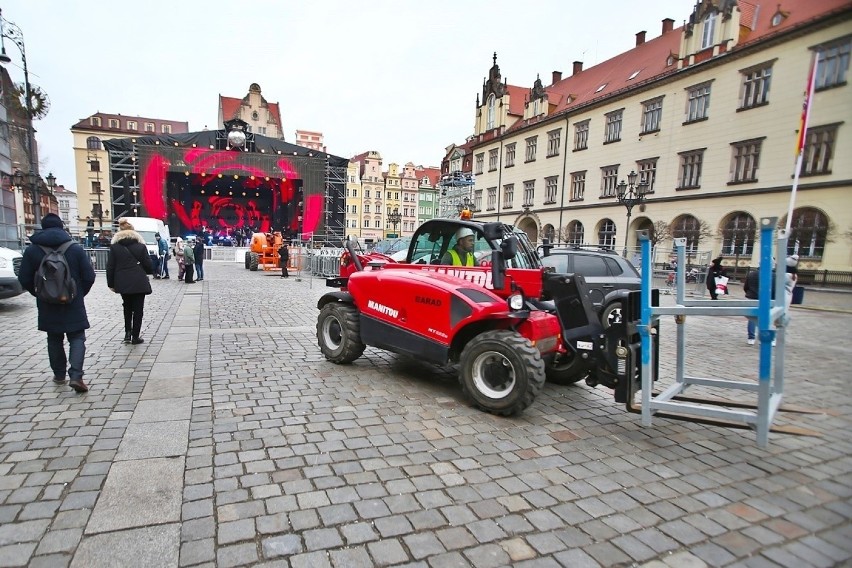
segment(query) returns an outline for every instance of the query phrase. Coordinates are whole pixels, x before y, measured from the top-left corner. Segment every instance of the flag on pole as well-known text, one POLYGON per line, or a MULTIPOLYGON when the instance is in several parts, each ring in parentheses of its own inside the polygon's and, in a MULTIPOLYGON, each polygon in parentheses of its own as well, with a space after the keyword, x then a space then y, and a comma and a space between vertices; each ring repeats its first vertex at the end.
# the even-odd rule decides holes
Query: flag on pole
POLYGON ((819 60, 821 53, 818 51, 813 54, 801 116, 796 149, 796 158, 794 176, 788 209, 784 237, 789 238, 794 211, 797 189, 802 165, 807 134, 807 130, 812 103, 819 60))

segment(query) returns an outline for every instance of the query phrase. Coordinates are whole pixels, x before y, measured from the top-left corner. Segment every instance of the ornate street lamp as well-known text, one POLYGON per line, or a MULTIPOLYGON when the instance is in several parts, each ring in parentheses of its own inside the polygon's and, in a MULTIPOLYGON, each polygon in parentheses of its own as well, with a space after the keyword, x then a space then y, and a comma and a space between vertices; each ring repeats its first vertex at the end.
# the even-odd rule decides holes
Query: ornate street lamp
POLYGON ((646 195, 648 188, 647 182, 643 181, 637 185, 636 183, 638 176, 635 171, 631 170, 629 174, 627 183, 622 179, 616 188, 618 201, 626 207, 627 213, 627 223, 625 233, 625 239, 623 253, 623 257, 627 257, 627 248, 630 220, 633 207, 643 201, 646 195))
POLYGON ((50 193, 54 193, 56 185, 56 177, 50 172, 46 177, 46 181, 48 189, 49 189, 50 193))
POLYGON ((402 217, 398 210, 398 208, 394 208, 394 210, 388 212, 388 222, 393 225, 394 229, 394 233, 395 237, 398 236, 396 229, 397 226, 400 222, 402 217))
POLYGON ((466 210, 468 213, 468 219, 470 216, 470 211, 471 203, 470 198, 466 196, 461 201, 456 204, 457 211, 460 218, 466 210))
MULTIPOLYGON (((5 64, 11 62, 11 58, 6 54, 4 38, 11 40, 19 49, 21 53, 23 66, 25 93, 25 104, 27 115, 27 147, 26 151, 28 156, 30 178, 37 176, 37 166, 35 154, 33 119, 34 117, 31 88, 29 81, 26 54, 23 33, 17 25, 4 19, 0 9, 0 45, 2 49, 0 53, 0 63, 5 64)), ((34 223, 39 223, 41 219, 40 197, 37 184, 31 181, 31 188, 33 200, 34 223)))

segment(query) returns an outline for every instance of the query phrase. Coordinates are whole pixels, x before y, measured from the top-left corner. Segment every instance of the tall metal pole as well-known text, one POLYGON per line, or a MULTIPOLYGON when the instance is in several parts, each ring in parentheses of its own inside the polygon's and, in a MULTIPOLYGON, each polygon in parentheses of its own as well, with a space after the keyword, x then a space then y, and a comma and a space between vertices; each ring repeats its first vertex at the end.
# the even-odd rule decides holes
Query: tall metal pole
MULTIPOLYGON (((29 166, 29 180, 31 184, 32 197, 33 201, 34 222, 38 224, 41 219, 40 197, 38 189, 38 168, 35 156, 35 149, 33 119, 34 115, 32 106, 31 89, 29 80, 27 63, 23 33, 17 25, 4 19, 0 9, 0 38, 8 38, 19 48, 22 58, 25 93, 25 105, 27 116, 27 150, 29 166)), ((5 44, 3 43, 0 55, 0 62, 7 63, 11 61, 5 51, 5 44)))

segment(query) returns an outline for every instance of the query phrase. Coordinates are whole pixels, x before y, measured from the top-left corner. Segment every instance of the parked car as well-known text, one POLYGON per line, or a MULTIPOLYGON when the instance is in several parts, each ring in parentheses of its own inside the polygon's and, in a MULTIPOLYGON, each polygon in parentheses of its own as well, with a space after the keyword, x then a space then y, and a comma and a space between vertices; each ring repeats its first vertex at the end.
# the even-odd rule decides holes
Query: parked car
POLYGON ((0 299, 10 298, 19 295, 23 293, 23 289, 17 278, 20 270, 22 254, 18 252, 4 247, 0 247, 0 299))
POLYGON ((641 289, 641 276, 631 262, 609 249, 578 246, 555 247, 544 247, 542 261, 545 266, 552 267, 555 273, 570 273, 582 275, 588 287, 590 298, 601 318, 602 325, 606 328, 613 323, 620 323, 622 315, 622 299, 628 291, 641 289))

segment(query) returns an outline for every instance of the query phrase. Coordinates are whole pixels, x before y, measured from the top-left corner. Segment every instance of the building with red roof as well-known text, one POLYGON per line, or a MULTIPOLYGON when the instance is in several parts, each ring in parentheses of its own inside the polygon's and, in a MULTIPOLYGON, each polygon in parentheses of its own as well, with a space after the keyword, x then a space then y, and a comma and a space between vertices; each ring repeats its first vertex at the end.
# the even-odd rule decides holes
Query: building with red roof
MULTIPOLYGON (((658 37, 647 38, 645 30, 636 34, 635 47, 588 69, 575 60, 570 77, 554 71, 547 85, 539 77, 526 89, 504 82, 495 55, 477 102, 474 131, 462 147, 450 146, 442 166, 448 170, 470 163, 475 184, 463 191, 473 202, 479 220, 508 222, 524 229, 535 242, 547 237, 554 241, 636 250, 638 229, 686 238, 689 254, 697 263, 722 253, 725 265, 757 265, 757 229, 761 218, 775 217, 783 228, 790 203, 802 106, 812 60, 819 63, 793 216, 788 250, 801 256, 800 269, 848 270, 849 239, 832 237, 852 231, 852 210, 846 202, 852 178, 852 163, 836 158, 852 153, 852 99, 847 82, 852 36, 852 3, 848 0, 702 0, 685 4, 684 25, 674 28, 675 19, 665 17, 658 37), (643 200, 629 215, 620 191, 632 178, 634 192, 643 189, 643 200)), ((665 238, 660 249, 667 259, 673 241, 665 238)))
POLYGON ((250 132, 277 139, 284 140, 284 136, 279 103, 270 103, 262 96, 259 84, 251 83, 247 94, 242 98, 235 98, 219 95, 218 116, 218 127, 222 127, 225 121, 240 119, 247 123, 250 132))

